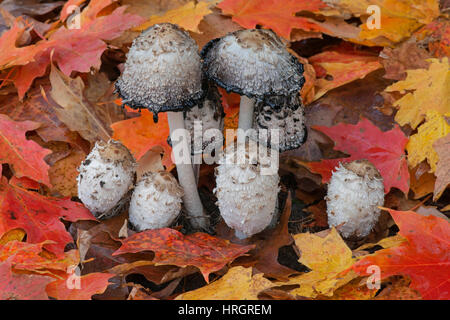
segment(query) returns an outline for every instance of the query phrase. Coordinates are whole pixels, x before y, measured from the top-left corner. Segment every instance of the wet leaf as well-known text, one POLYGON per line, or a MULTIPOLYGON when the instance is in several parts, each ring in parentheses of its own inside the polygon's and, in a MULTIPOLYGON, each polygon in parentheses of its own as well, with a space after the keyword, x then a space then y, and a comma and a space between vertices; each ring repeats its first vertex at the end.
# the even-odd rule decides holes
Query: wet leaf
POLYGON ((387 209, 390 213, 400 229, 399 233, 408 240, 399 246, 378 251, 371 255, 367 256, 356 264, 351 268, 362 275, 366 275, 368 266, 375 265, 380 268, 382 279, 394 275, 408 275, 411 279, 411 288, 419 291, 424 299, 448 299, 450 292, 449 268, 450 264, 449 252, 450 234, 450 224, 446 220, 431 215, 426 217, 411 211, 398 211, 387 209))
POLYGON ((16 122, 11 120, 8 116, 0 114, 0 147, 2 150, 0 157, 0 163, 7 163, 11 165, 14 173, 17 177, 28 177, 46 185, 51 186, 48 174, 49 166, 44 162, 44 157, 51 153, 51 151, 43 148, 33 141, 27 140, 25 135, 27 131, 36 130, 40 125, 39 123, 30 121, 16 122))
POLYGON ((122 246, 112 254, 134 253, 144 251, 152 251, 155 253, 154 262, 160 264, 176 265, 182 267, 190 265, 198 267, 207 282, 209 274, 219 270, 239 256, 243 255, 254 246, 243 246, 230 243, 229 241, 214 237, 204 233, 197 233, 185 236, 176 230, 168 228, 163 229, 147 230, 133 235, 122 241, 122 246))
POLYGON ((275 286, 272 282, 264 278, 262 273, 252 275, 252 268, 246 268, 239 266, 230 269, 222 278, 206 286, 199 289, 182 294, 176 297, 177 300, 255 300, 258 298, 258 294, 264 290, 275 286))

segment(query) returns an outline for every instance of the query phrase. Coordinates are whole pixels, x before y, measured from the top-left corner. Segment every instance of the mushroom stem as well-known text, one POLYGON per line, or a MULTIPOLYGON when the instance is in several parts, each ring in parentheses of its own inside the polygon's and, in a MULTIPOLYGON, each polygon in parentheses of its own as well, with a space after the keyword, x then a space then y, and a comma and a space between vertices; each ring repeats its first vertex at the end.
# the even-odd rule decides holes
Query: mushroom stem
MULTIPOLYGON (((249 129, 252 128, 253 122, 253 114, 254 110, 255 100, 247 97, 248 96, 243 95, 242 97, 241 95, 240 105, 239 118, 238 127, 244 131, 243 134, 249 129)), ((239 135, 238 138, 239 140, 239 135)))
MULTIPOLYGON (((184 192, 182 199, 191 223, 194 228, 201 228, 206 229, 208 220, 203 210, 203 207, 198 193, 196 181, 194 174, 190 156, 184 158, 179 153, 173 152, 173 156, 176 164, 179 182, 184 192)), ((178 129, 185 129, 184 124, 183 112, 167 112, 171 138, 173 147, 177 141, 174 139, 173 132, 178 129)), ((184 130, 183 144, 190 141, 186 130, 184 130)))
POLYGON ((200 168, 200 164, 193 164, 193 170, 196 183, 198 185, 199 180, 200 168))

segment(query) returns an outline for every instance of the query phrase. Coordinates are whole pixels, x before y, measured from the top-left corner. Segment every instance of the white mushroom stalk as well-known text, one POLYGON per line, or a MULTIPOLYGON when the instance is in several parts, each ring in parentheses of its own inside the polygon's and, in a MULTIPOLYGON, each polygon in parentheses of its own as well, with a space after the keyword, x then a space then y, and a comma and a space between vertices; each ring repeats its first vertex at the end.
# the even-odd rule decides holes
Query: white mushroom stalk
MULTIPOLYGON (((204 213, 200 198, 197 189, 197 182, 194 173, 190 154, 183 154, 179 152, 173 152, 174 162, 175 162, 178 175, 179 182, 184 191, 183 202, 186 209, 189 214, 191 225, 195 228, 206 228, 207 224, 207 218, 204 213)), ((167 112, 172 145, 173 149, 176 149, 175 145, 179 139, 183 142, 189 141, 188 131, 185 130, 183 113, 179 112, 167 112), (176 137, 173 133, 176 132, 176 137)), ((183 151, 188 151, 188 148, 183 151)))
POLYGON ((238 128, 243 130, 244 132, 251 128, 252 128, 253 120, 254 108, 255 104, 255 100, 246 96, 241 96, 240 104, 239 117, 238 124, 238 128))

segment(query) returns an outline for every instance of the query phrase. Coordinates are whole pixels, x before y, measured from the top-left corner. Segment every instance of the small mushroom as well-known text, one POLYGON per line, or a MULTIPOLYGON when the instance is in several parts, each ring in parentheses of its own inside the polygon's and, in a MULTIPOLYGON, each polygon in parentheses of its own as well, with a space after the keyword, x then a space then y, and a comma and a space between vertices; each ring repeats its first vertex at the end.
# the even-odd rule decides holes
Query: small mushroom
POLYGON ((136 185, 131 198, 129 210, 129 220, 131 224, 138 231, 168 227, 173 223, 180 213, 182 200, 183 190, 171 173, 163 171, 159 172, 147 172, 142 176, 136 185))
MULTIPOLYGON (((184 124, 183 112, 188 110, 201 102, 205 93, 203 89, 204 84, 201 67, 201 61, 198 51, 198 46, 188 33, 173 24, 165 23, 155 25, 145 30, 134 40, 127 57, 122 74, 116 82, 116 90, 123 99, 123 102, 134 108, 146 108, 152 111, 156 122, 158 112, 167 112, 172 143, 174 131, 178 129, 185 129, 184 124)), ((207 218, 204 212, 197 188, 190 157, 184 157, 174 152, 174 158, 178 174, 179 182, 184 191, 183 202, 193 228, 207 228, 207 218)), ((189 138, 186 133, 180 132, 184 135, 181 143, 189 144, 189 138)))
POLYGON ((258 29, 247 29, 230 33, 221 38, 211 40, 202 50, 201 55, 204 60, 203 67, 208 78, 227 90, 240 94, 241 98, 239 118, 239 128, 245 131, 251 128, 253 121, 253 109, 256 101, 262 101, 269 106, 276 107, 280 104, 279 100, 286 99, 298 93, 304 83, 303 66, 297 59, 286 50, 286 46, 278 36, 270 30, 258 29))
POLYGON ((373 164, 366 160, 356 160, 348 163, 340 164, 334 172, 328 185, 328 189, 326 198, 327 204, 328 224, 332 227, 338 227, 339 231, 344 238, 362 238, 368 235, 378 220, 381 211, 378 207, 383 205, 384 201, 384 189, 383 180, 379 172, 373 164))
POLYGON ((257 156, 253 157, 249 150, 248 146, 234 149, 229 146, 222 155, 219 165, 216 169, 216 187, 214 191, 217 197, 217 204, 220 210, 220 213, 227 225, 235 230, 236 236, 241 239, 249 237, 263 230, 270 225, 274 215, 279 187, 279 174, 265 175, 261 173, 261 168, 268 164, 262 162, 257 156))
POLYGON ((293 101, 288 106, 284 106, 275 109, 261 102, 257 103, 254 116, 253 127, 256 130, 250 132, 250 138, 269 147, 279 150, 279 153, 298 148, 306 141, 307 133, 305 124, 304 109, 299 95, 298 95, 293 97, 293 101), (271 145, 271 130, 278 130, 279 140, 277 145, 271 145), (262 134, 261 130, 267 130, 262 134))
POLYGON ((85 206, 98 218, 109 218, 120 213, 121 208, 127 203, 128 198, 128 192, 132 189, 135 179, 136 164, 135 160, 128 149, 118 141, 111 140, 108 142, 97 142, 92 150, 80 166, 78 170, 79 174, 77 178, 78 184, 78 196, 85 206))

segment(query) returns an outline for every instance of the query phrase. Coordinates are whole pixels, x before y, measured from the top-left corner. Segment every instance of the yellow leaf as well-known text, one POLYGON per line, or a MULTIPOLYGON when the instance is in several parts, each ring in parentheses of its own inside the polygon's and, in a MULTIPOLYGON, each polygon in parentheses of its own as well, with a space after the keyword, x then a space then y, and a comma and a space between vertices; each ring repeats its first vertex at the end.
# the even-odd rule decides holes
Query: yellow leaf
POLYGON ((7 231, 0 239, 0 245, 3 245, 10 241, 16 240, 20 242, 24 239, 26 234, 24 230, 20 229, 14 229, 7 231))
POLYGON ((275 284, 263 277, 262 273, 257 274, 252 276, 252 268, 245 268, 241 266, 237 266, 232 268, 220 279, 206 286, 177 296, 176 300, 256 300, 259 293, 262 291, 275 286, 275 284))
POLYGON ((164 15, 160 16, 151 16, 149 20, 133 30, 138 31, 142 31, 155 24, 162 23, 171 23, 176 24, 186 30, 187 30, 199 33, 198 25, 201 21, 205 15, 212 13, 209 7, 211 3, 201 1, 196 3, 193 0, 180 7, 172 10, 167 11, 164 15))
POLYGON ((450 131, 450 127, 445 116, 450 117, 450 112, 444 116, 435 111, 428 111, 426 115, 426 122, 418 128, 417 134, 412 135, 406 147, 408 154, 408 162, 410 167, 414 167, 422 161, 426 159, 431 168, 429 172, 435 172, 437 163, 439 159, 438 155, 433 147, 433 143, 440 138, 445 137, 450 131))
POLYGON ((380 246, 386 249, 398 246, 406 240, 403 236, 399 235, 395 235, 381 240, 377 243, 373 244, 371 243, 365 244, 356 249, 355 252, 356 252, 369 248, 376 246, 380 246))
POLYGON ((301 252, 300 262, 313 271, 291 278, 288 282, 279 282, 278 285, 300 285, 300 287, 289 291, 293 295, 314 298, 319 295, 328 296, 332 296, 335 290, 345 284, 357 277, 356 273, 351 271, 341 276, 341 272, 351 267, 355 260, 352 257, 352 252, 340 236, 334 227, 327 236, 323 238, 314 234, 304 233, 294 235, 295 244, 301 252))
POLYGON ((450 75, 448 58, 446 57, 440 61, 437 59, 428 59, 430 65, 428 70, 424 69, 408 70, 406 79, 398 82, 386 88, 385 91, 388 92, 401 91, 399 92, 413 91, 406 94, 393 104, 400 109, 396 115, 395 120, 401 125, 409 124, 414 129, 422 122, 428 110, 434 110, 440 114, 444 114, 450 110, 450 75))
POLYGON ((361 0, 357 1, 351 0, 323 0, 330 6, 322 9, 322 13, 328 16, 332 15, 336 16, 337 11, 343 17, 347 19, 350 15, 356 17, 360 17, 362 21, 360 28, 361 30, 358 37, 350 40, 359 43, 364 43, 368 45, 375 45, 390 46, 407 38, 420 26, 432 22, 440 13, 438 0, 361 0), (370 16, 376 18, 373 11, 367 13, 368 7, 374 5, 379 8, 380 28, 375 28, 369 29, 366 22, 370 16))

